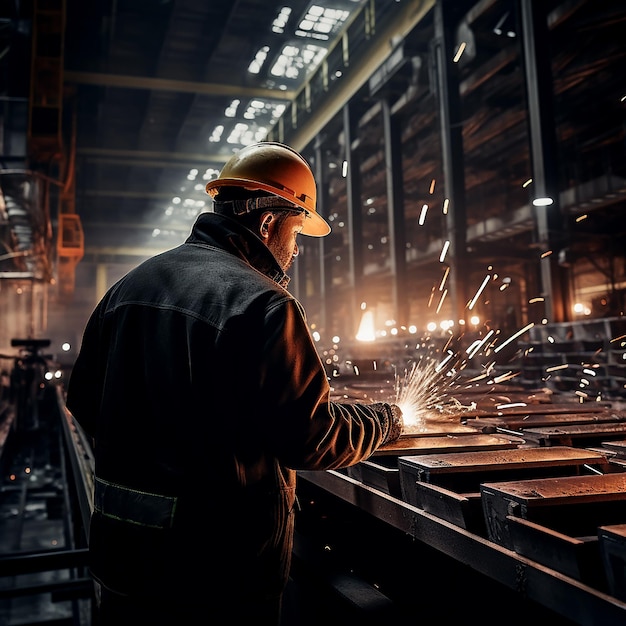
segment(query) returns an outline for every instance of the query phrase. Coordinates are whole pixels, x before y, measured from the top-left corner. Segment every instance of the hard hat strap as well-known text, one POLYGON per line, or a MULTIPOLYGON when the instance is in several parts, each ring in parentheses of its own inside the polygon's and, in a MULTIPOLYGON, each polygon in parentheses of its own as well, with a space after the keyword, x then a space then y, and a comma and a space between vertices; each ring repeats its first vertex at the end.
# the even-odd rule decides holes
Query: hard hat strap
POLYGON ((224 213, 229 204, 234 215, 243 215, 256 210, 265 209, 277 209, 292 210, 300 212, 304 210, 293 204, 278 196, 268 196, 266 197, 257 197, 253 198, 224 201, 213 201, 221 213, 224 213))

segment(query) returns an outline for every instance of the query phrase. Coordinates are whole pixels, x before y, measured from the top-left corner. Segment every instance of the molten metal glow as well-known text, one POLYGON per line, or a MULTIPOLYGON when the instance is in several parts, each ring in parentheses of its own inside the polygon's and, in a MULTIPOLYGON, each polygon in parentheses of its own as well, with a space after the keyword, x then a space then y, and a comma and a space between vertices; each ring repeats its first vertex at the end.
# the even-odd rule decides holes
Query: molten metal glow
POLYGON ((358 341, 368 342, 376 340, 375 329, 373 311, 365 311, 364 310, 356 337, 358 341))

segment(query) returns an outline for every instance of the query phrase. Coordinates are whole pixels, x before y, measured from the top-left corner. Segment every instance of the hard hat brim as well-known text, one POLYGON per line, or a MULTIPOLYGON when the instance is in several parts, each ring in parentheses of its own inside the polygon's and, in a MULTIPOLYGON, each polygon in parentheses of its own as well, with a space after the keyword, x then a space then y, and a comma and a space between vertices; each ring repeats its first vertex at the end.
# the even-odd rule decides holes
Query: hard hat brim
POLYGON ((316 237, 322 237, 328 235, 331 231, 330 225, 317 213, 313 213, 309 211, 305 211, 307 217, 301 234, 316 237))

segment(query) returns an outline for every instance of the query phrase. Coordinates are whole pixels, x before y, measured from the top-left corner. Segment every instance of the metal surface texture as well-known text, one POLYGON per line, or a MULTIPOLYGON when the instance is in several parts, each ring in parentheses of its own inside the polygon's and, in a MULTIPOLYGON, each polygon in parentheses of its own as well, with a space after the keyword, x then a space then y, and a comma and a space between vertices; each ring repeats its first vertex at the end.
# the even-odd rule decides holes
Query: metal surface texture
MULTIPOLYGON (((443 553, 463 563, 531 599, 584 626, 621 626, 626 618, 626 603, 545 566, 517 554, 477 535, 337 472, 299 472, 300 478, 357 507, 443 553)), ((420 572, 415 572, 417 585, 420 572)))

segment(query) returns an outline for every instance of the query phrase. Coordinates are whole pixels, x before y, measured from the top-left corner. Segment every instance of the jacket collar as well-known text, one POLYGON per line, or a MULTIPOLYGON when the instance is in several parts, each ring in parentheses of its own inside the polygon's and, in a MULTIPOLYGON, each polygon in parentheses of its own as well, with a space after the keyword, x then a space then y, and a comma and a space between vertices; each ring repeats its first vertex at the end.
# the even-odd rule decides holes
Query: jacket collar
POLYGON ((251 231, 236 220, 227 216, 210 212, 206 212, 199 215, 186 242, 187 243, 199 243, 216 247, 236 256, 267 276, 285 289, 291 279, 282 269, 271 252, 262 240, 251 231))

